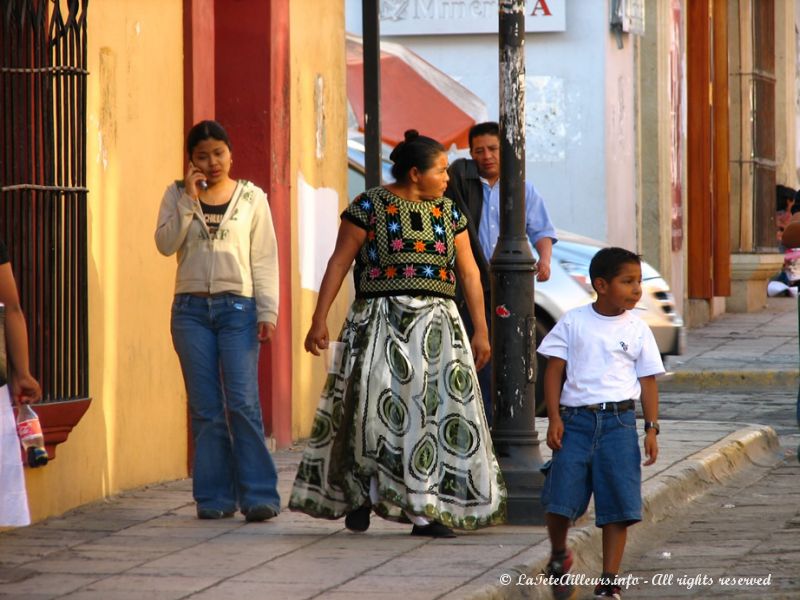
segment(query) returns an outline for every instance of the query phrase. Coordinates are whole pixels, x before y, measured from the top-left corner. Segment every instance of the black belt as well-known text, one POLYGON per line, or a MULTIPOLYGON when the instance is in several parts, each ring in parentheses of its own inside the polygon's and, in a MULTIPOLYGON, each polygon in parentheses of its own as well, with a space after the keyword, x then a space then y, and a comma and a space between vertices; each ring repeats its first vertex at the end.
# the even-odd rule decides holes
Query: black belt
POLYGON ((570 407, 562 406, 561 409, 569 409, 574 408, 596 412, 615 412, 613 413, 625 412, 629 410, 633 410, 635 407, 635 401, 631 399, 618 402, 608 402, 590 405, 575 407, 570 407))

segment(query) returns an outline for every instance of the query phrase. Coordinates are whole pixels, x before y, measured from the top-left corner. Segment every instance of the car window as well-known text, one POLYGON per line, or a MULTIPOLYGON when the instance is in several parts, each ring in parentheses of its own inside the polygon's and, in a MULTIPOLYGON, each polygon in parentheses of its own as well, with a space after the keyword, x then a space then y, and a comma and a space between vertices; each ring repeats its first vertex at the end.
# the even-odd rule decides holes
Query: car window
POLYGON ((348 199, 351 201, 358 195, 364 191, 365 185, 365 178, 364 173, 351 163, 348 163, 348 199))
MULTIPOLYGON (((351 198, 364 190, 365 183, 364 179, 365 167, 365 150, 362 139, 350 138, 348 142, 347 150, 349 169, 361 174, 360 187, 355 188, 350 185, 351 179, 348 174, 348 194, 351 198)), ((381 176, 383 184, 393 183, 394 179, 391 173, 392 163, 387 157, 391 150, 384 144, 382 147, 383 154, 381 164, 381 176)))

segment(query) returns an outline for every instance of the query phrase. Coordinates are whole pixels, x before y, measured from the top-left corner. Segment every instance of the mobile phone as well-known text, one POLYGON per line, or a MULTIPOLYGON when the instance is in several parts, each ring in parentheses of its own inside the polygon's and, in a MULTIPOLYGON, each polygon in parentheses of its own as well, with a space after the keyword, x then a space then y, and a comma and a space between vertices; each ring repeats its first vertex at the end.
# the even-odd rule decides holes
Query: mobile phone
MULTIPOLYGON (((203 179, 205 180, 200 180, 197 182, 197 186, 199 189, 204 191, 208 189, 208 184, 207 180, 203 179)), ((195 168, 197 168, 194 164, 190 162, 190 165, 195 168)))

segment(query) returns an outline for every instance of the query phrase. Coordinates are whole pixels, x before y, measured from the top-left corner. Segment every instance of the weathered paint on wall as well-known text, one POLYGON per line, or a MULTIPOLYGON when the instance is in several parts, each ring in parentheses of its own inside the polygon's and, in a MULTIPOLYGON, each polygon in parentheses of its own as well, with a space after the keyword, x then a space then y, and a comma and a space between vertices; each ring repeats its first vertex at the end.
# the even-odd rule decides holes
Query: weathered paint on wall
POLYGON ((796 86, 798 37, 795 28, 797 4, 789 2, 775 2, 776 68, 776 140, 777 168, 776 181, 790 187, 796 188, 798 183, 796 164, 797 139, 796 132, 796 108, 798 104, 798 94, 796 86))
POLYGON ((155 481, 186 476, 186 415, 185 394, 168 329, 176 259, 159 255, 152 239, 161 196, 169 181, 182 177, 183 113, 182 64, 182 4, 181 0, 90 2, 88 13, 88 97, 87 116, 89 281, 89 350, 91 407, 65 443, 58 447, 57 458, 44 468, 27 471, 28 493, 34 521, 120 491, 155 481))
MULTIPOLYGON (((293 184, 301 180, 315 189, 328 188, 320 197, 329 197, 331 189, 338 193, 340 211, 346 207, 347 199, 346 119, 344 7, 341 2, 321 2, 317 0, 292 0, 290 5, 291 169, 293 184)), ((305 353, 303 346, 317 299, 316 292, 301 288, 298 268, 292 271, 294 361, 293 366, 293 435, 295 439, 308 437, 325 376, 323 359, 305 353)), ((336 339, 352 298, 346 282, 329 314, 327 322, 331 339, 336 339)), ((292 190, 293 253, 292 264, 299 265, 299 247, 304 244, 316 244, 316 239, 308 239, 299 228, 297 185, 292 190)), ((339 219, 330 223, 330 228, 339 228, 339 219)))
POLYGON ((641 226, 638 233, 643 258, 658 270, 670 284, 679 314, 684 314, 684 263, 683 220, 685 168, 682 157, 685 140, 685 103, 682 98, 685 88, 682 77, 681 0, 666 2, 647 0, 645 11, 647 35, 640 38, 635 60, 638 65, 639 79, 637 106, 639 110, 637 122, 638 156, 641 176, 639 193, 641 210, 641 226))
POLYGON ((605 97, 605 126, 606 132, 603 155, 605 162, 606 189, 605 200, 607 219, 607 234, 605 238, 610 244, 637 250, 639 246, 637 242, 639 223, 637 201, 637 169, 635 147, 635 121, 634 94, 636 82, 634 68, 634 41, 627 35, 623 48, 618 48, 615 36, 608 32, 605 45, 606 60, 605 97))

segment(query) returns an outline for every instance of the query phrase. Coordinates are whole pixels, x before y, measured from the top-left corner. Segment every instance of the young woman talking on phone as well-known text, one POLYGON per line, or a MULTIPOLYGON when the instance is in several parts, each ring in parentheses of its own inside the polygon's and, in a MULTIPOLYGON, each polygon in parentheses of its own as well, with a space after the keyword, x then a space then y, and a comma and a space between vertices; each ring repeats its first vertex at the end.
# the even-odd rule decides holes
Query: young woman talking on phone
POLYGON ((277 245, 266 193, 250 182, 230 178, 232 162, 231 142, 222 126, 214 121, 200 121, 187 134, 188 169, 183 180, 169 184, 161 203, 155 237, 157 248, 165 257, 177 253, 177 270, 170 328, 186 386, 194 445, 193 492, 199 519, 217 519, 233 516, 238 507, 249 522, 273 518, 280 510, 276 469, 266 446, 259 401, 257 367, 260 342, 268 342, 274 334, 278 311, 278 268, 277 245))

